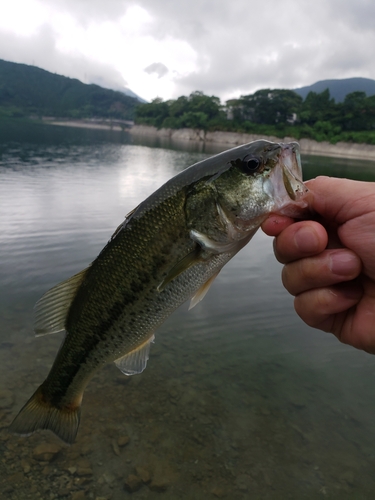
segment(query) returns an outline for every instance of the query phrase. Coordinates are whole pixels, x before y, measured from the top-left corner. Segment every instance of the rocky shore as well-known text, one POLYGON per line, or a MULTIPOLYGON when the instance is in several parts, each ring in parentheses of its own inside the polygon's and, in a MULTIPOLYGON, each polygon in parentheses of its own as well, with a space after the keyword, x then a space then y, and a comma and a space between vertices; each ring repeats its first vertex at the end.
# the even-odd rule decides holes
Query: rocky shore
MULTIPOLYGON (((158 129, 154 127, 141 125, 134 125, 129 131, 134 137, 153 137, 163 139, 168 139, 175 142, 188 141, 192 141, 206 144, 214 144, 232 147, 259 139, 265 139, 276 142, 284 142, 297 141, 292 137, 286 137, 282 139, 274 136, 266 137, 260 135, 215 131, 217 132, 206 132, 202 130, 186 129, 158 129)), ((318 142, 308 139, 299 139, 302 154, 325 156, 340 157, 351 159, 375 160, 375 145, 353 143, 346 143, 340 142, 336 144, 331 144, 328 142, 318 142)))
POLYGON ((153 362, 144 373, 132 379, 119 373, 114 365, 109 365, 99 372, 86 390, 81 425, 75 444, 67 446, 47 431, 39 431, 28 437, 14 436, 7 431, 10 422, 31 391, 40 381, 53 349, 47 343, 38 349, 38 356, 47 361, 30 367, 25 361, 15 369, 15 359, 30 359, 35 354, 33 342, 25 343, 21 354, 17 343, 10 349, 0 351, 0 358, 10 374, 7 389, 0 390, 0 500, 244 500, 315 499, 346 500, 371 498, 374 488, 372 441, 365 442, 363 438, 364 429, 356 420, 354 409, 345 414, 334 404, 326 405, 317 422, 311 420, 311 410, 319 384, 306 372, 293 371, 288 364, 261 361, 238 376, 237 360, 225 358, 225 364, 217 364, 217 351, 199 356, 200 339, 184 343, 185 353, 180 359, 181 339, 171 339, 173 328, 171 324, 170 332, 153 347, 153 362), (279 396, 267 389, 270 380, 280 391, 279 396), (353 421, 357 426, 353 432, 353 421))

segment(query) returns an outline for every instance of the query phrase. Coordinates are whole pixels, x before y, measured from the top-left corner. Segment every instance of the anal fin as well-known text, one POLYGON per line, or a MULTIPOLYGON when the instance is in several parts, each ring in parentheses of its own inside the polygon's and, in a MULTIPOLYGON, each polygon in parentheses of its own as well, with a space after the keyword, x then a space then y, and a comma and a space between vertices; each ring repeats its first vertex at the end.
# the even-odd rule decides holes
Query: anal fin
POLYGON ((192 298, 189 306, 189 310, 196 306, 200 301, 204 298, 213 282, 219 273, 221 271, 219 271, 216 273, 210 278, 200 287, 192 298))
POLYGON ((152 335, 147 341, 132 351, 114 361, 116 365, 120 370, 123 373, 128 376, 140 373, 146 368, 147 362, 149 358, 150 346, 154 339, 154 335, 152 335))

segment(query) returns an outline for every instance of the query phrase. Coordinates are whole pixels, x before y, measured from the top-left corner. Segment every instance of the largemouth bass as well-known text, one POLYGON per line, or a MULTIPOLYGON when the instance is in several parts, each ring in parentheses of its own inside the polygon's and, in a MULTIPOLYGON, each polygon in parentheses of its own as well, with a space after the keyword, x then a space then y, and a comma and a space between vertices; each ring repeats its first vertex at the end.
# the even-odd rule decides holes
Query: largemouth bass
POLYGON ((49 290, 36 304, 35 332, 38 336, 65 330, 66 336, 48 376, 15 418, 9 430, 25 436, 39 429, 49 429, 67 443, 73 443, 78 430, 81 403, 85 387, 95 371, 110 361, 114 361, 124 374, 130 375, 142 372, 146 366, 155 331, 176 308, 190 298, 192 307, 203 298, 211 284, 222 268, 236 253, 248 243, 261 224, 271 212, 293 215, 307 206, 306 197, 307 188, 303 185, 298 143, 279 144, 261 140, 231 149, 195 164, 172 178, 150 196, 128 215, 99 255, 88 268, 49 290))

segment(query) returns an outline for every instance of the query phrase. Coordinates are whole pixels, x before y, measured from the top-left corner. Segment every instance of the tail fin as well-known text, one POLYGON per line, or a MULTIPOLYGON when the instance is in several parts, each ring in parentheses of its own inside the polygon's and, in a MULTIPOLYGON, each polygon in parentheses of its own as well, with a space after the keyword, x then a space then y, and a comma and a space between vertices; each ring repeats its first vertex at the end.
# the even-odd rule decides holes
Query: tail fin
POLYGON ((80 419, 80 406, 70 409, 61 409, 52 405, 51 403, 45 401, 42 391, 41 385, 20 411, 9 427, 10 432, 22 435, 29 435, 39 429, 49 429, 61 439, 68 444, 73 444, 78 430, 80 419))

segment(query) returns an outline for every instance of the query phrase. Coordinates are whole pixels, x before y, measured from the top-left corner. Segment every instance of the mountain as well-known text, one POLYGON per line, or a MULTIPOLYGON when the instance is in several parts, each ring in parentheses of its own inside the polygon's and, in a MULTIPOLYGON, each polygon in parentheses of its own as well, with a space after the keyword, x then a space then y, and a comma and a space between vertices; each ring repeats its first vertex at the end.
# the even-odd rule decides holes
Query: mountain
POLYGON ((27 116, 31 115, 79 118, 89 118, 93 117, 132 120, 134 116, 134 110, 141 101, 122 92, 103 88, 94 84, 84 84, 78 80, 55 74, 33 66, 0 60, 0 111, 11 116, 27 116))
POLYGON ((90 84, 94 84, 106 89, 109 89, 117 91, 134 98, 138 99, 142 103, 147 103, 147 101, 142 98, 130 89, 122 85, 115 84, 102 75, 95 75, 91 80, 90 84))
POLYGON ((147 101, 139 96, 130 89, 126 88, 122 89, 124 90, 119 90, 119 91, 124 93, 129 96, 135 98, 142 103, 147 103, 147 101))
POLYGON ((293 89, 298 94, 304 99, 310 91, 317 93, 321 93, 328 88, 330 92, 330 96, 335 99, 335 102, 342 102, 347 94, 358 91, 365 92, 368 97, 375 94, 375 80, 365 78, 361 78, 336 79, 319 81, 309 86, 293 89))

